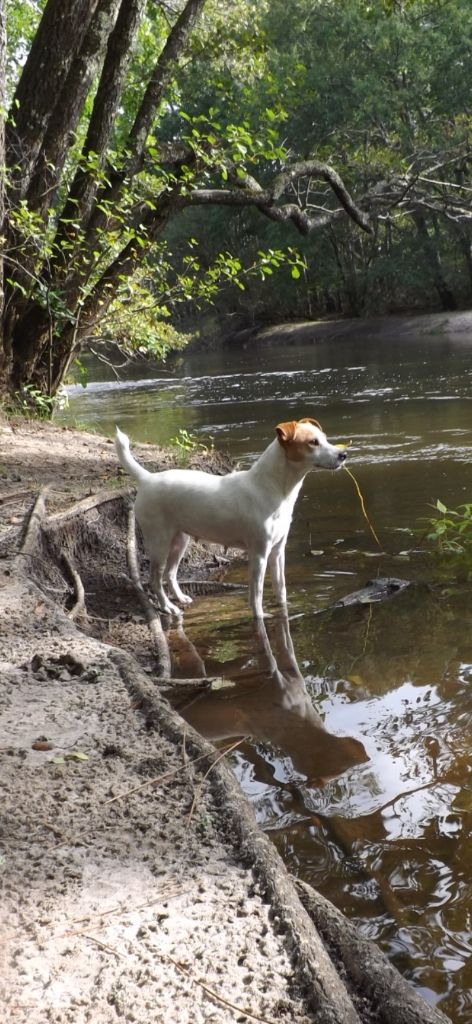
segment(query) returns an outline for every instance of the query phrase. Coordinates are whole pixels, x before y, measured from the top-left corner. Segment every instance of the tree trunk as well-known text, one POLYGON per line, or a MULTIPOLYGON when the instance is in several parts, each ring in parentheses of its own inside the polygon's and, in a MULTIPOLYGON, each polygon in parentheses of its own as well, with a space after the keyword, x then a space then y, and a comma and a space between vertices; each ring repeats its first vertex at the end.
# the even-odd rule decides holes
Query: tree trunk
MULTIPOLYGON (((5 0, 0 0, 0 322, 3 315, 4 301, 4 276, 3 253, 5 233, 5 124, 3 112, 5 108, 5 74, 6 52, 6 21, 5 0)), ((0 370, 1 368, 2 353, 0 347, 0 370)))
POLYGON ((464 257, 469 283, 469 293, 472 293, 472 236, 467 223, 463 225, 458 225, 457 234, 459 246, 464 257))
POLYGON ((432 274, 433 282, 441 302, 441 308, 445 311, 452 311, 457 309, 457 303, 455 297, 444 276, 439 250, 428 230, 427 222, 422 212, 416 211, 411 215, 416 226, 418 234, 426 260, 432 274))
POLYGON ((97 4, 97 0, 48 0, 16 90, 12 107, 14 114, 7 126, 7 163, 12 169, 12 185, 18 199, 26 196, 46 132, 75 55, 79 50, 97 4))
MULTIPOLYGON (((96 154, 99 164, 103 167, 106 151, 113 128, 114 120, 122 92, 124 77, 129 60, 134 39, 146 0, 122 0, 115 26, 109 37, 106 56, 94 103, 87 134, 83 149, 83 155, 86 160, 92 154, 96 154)), ((79 221, 81 230, 86 229, 97 189, 97 174, 79 166, 70 190, 62 215, 64 223, 70 220, 79 221)), ((60 245, 61 236, 57 240, 60 245)))
MULTIPOLYGON (((104 207, 115 203, 119 198, 125 179, 131 180, 142 167, 146 142, 176 62, 184 48, 206 0, 188 0, 171 31, 162 52, 157 61, 126 143, 127 159, 122 170, 109 173, 107 186, 103 190, 100 196, 101 203, 96 204, 88 225, 87 243, 89 247, 93 248, 97 234, 106 222, 104 207)), ((193 153, 186 160, 187 164, 193 159, 193 153)))
POLYGON ((91 86, 105 51, 108 38, 116 17, 119 0, 100 0, 80 50, 72 63, 46 132, 41 149, 37 159, 35 173, 29 187, 27 196, 29 208, 38 211, 44 218, 54 203, 67 154, 74 139, 74 134, 91 86))

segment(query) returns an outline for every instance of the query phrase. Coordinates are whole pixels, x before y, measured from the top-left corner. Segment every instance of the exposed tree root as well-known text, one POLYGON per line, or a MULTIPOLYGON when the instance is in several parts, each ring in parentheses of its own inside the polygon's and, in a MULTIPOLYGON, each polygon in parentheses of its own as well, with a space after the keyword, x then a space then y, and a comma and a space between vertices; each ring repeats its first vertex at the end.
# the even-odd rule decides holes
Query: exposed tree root
MULTIPOLYGON (((225 834, 231 834, 244 862, 251 866, 271 905, 272 911, 284 933, 287 947, 292 953, 300 979, 306 987, 309 1001, 315 1013, 317 1024, 361 1024, 361 1019, 310 918, 303 909, 275 848, 257 826, 251 809, 230 769, 223 762, 214 763, 214 747, 186 725, 186 745, 192 759, 206 752, 209 767, 214 766, 207 779, 221 812, 221 827, 225 834)), ((161 732, 170 739, 178 742, 182 741, 182 720, 170 708, 143 673, 137 669, 135 660, 123 652, 115 651, 109 656, 118 669, 133 700, 139 701, 140 707, 147 717, 148 726, 161 732)))
POLYGON ((49 489, 49 485, 45 485, 40 491, 32 508, 21 546, 19 551, 17 557, 31 557, 38 545, 41 529, 46 516, 46 500, 49 489))
POLYGON ((127 554, 128 565, 131 578, 138 598, 143 609, 153 642, 153 646, 158 660, 158 674, 160 678, 169 679, 171 672, 171 658, 168 643, 161 622, 159 614, 148 599, 140 579, 136 545, 136 535, 134 507, 130 506, 128 513, 127 554))
POLYGON ((116 490, 109 490, 96 493, 82 499, 73 505, 66 509, 48 516, 47 528, 50 529, 62 524, 65 521, 76 516, 81 515, 90 510, 108 502, 114 501, 120 498, 129 496, 131 492, 130 487, 116 490))
POLYGON ((369 1001, 375 1011, 375 1020, 381 1024, 441 1024, 450 1024, 447 1018, 437 1009, 429 1006, 404 979, 373 942, 365 938, 351 922, 326 899, 305 882, 294 879, 301 900, 322 938, 334 962, 341 966, 347 976, 351 988, 369 1001))
POLYGON ((71 560, 67 554, 63 551, 62 556, 63 561, 74 587, 76 600, 74 606, 67 614, 70 619, 75 620, 81 614, 86 613, 85 596, 85 592, 82 580, 78 572, 73 565, 71 560))

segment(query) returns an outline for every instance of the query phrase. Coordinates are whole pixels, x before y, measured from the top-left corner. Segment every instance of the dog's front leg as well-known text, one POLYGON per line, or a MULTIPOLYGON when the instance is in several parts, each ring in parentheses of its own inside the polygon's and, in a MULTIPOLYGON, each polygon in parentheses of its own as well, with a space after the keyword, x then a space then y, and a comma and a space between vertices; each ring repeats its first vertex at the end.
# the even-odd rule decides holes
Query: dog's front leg
POLYGON ((285 606, 286 602, 285 567, 285 554, 286 536, 282 540, 273 547, 270 553, 268 561, 271 574, 272 584, 276 603, 285 606))
POLYGON ((261 552, 248 550, 249 568, 249 601, 250 607, 255 618, 263 618, 263 588, 268 556, 268 551, 261 552))

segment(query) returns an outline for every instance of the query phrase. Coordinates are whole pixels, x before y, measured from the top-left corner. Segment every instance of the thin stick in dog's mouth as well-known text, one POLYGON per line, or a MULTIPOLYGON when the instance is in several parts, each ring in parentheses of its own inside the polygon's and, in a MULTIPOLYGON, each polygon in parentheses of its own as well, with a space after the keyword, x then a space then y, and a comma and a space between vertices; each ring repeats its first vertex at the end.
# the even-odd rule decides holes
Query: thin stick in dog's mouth
POLYGON ((352 479, 355 485, 358 496, 360 501, 362 513, 366 520, 373 537, 380 550, 385 554, 385 550, 379 539, 366 510, 364 499, 360 487, 356 478, 350 469, 345 464, 341 467, 345 470, 352 479))

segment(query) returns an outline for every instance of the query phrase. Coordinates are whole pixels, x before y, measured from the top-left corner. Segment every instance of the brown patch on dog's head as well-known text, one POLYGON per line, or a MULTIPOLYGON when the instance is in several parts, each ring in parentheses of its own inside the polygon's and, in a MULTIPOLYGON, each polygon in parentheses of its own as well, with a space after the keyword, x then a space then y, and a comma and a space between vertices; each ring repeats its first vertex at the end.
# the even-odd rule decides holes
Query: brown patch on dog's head
POLYGON ((279 424, 276 428, 278 439, 285 451, 289 459, 293 461, 300 461, 303 457, 303 451, 305 446, 313 441, 313 433, 309 426, 314 424, 318 429, 322 429, 318 421, 312 418, 306 417, 296 421, 289 421, 279 424))
POLYGON ((297 421, 289 421, 279 424, 276 428, 279 441, 283 444, 287 444, 295 440, 295 436, 297 435, 297 439, 302 432, 297 429, 300 424, 312 424, 322 430, 320 423, 314 418, 305 417, 297 421))
POLYGON ((302 418, 297 422, 302 423, 309 423, 314 425, 320 429, 321 431, 321 424, 316 419, 308 417, 303 417, 305 418, 302 418))
POLYGON ((283 445, 290 443, 294 438, 297 425, 297 421, 289 421, 287 422, 281 423, 275 427, 279 442, 283 445))
POLYGON ((280 423, 275 428, 278 439, 283 444, 290 444, 294 441, 305 443, 313 438, 310 430, 304 429, 303 425, 309 423, 320 430, 321 427, 317 420, 313 420, 308 416, 304 416, 302 420, 290 420, 286 423, 280 423))

